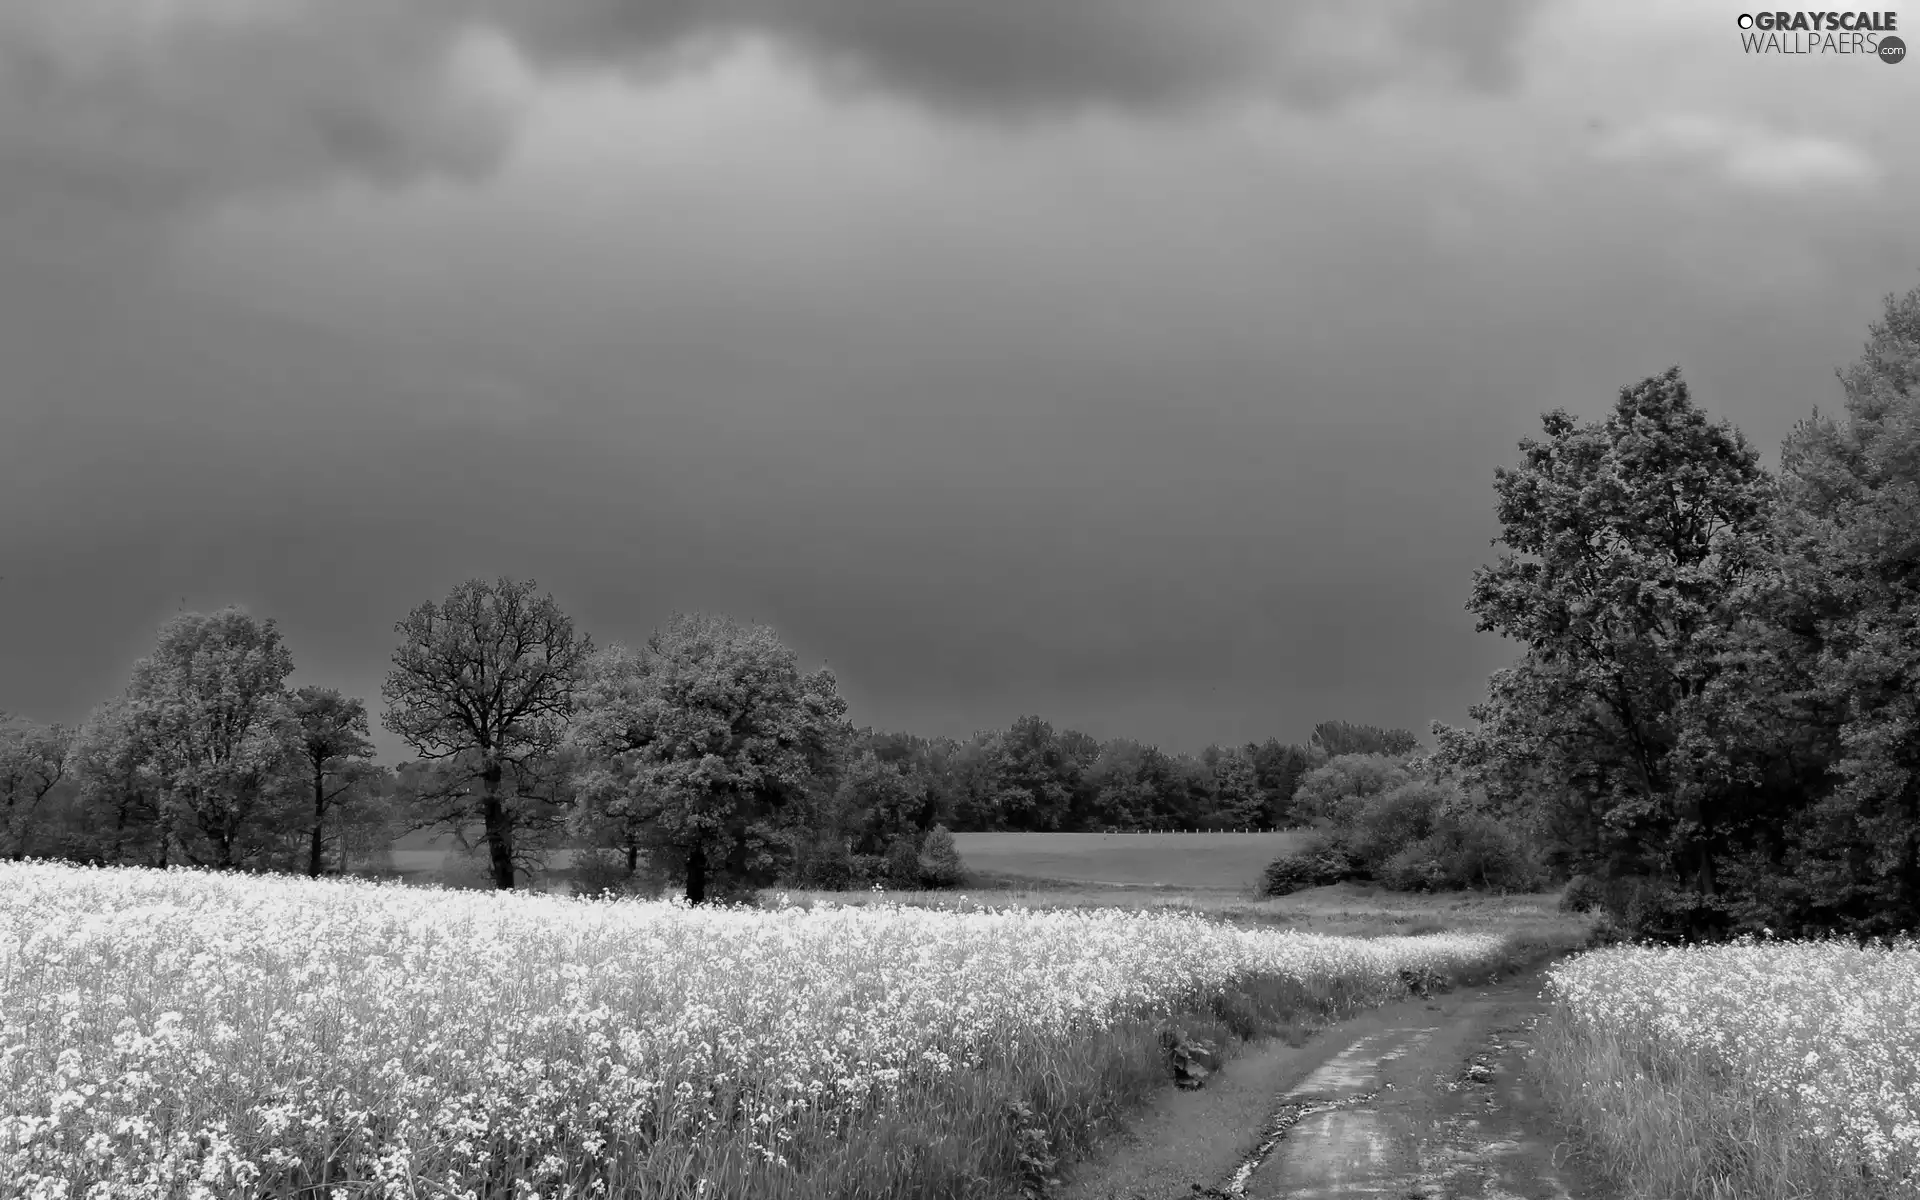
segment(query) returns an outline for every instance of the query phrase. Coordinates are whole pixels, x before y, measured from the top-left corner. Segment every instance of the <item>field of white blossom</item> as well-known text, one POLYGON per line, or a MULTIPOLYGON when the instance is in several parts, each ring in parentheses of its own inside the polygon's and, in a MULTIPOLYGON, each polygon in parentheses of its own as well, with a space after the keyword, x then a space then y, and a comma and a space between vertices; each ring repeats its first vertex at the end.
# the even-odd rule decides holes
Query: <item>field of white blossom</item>
POLYGON ((1561 1097, 1623 1174, 1654 1195, 1780 1197, 1920 1196, 1920 944, 1863 947, 1851 942, 1742 941, 1731 945, 1683 948, 1613 947, 1563 962, 1549 972, 1549 995, 1555 1004, 1539 1042, 1561 1097))
POLYGON ((731 910, 268 877, 0 863, 0 1174, 9 1195, 37 1197, 451 1197, 991 1195, 1158 1072, 1156 1033, 1169 1018, 1227 1012, 1331 1016, 1405 995, 1409 976, 1462 976, 1499 963, 1502 939, 1482 933, 1363 939, 1239 929, 1193 916, 1102 911, 947 911, 880 906, 731 910))

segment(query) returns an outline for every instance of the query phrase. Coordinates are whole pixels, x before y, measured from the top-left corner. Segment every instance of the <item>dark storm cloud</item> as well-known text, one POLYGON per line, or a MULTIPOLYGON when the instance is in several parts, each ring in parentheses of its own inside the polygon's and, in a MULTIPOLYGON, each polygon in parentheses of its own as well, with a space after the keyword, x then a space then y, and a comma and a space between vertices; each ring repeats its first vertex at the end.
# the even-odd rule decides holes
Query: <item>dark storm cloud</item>
POLYGON ((1460 718, 1513 648, 1471 631, 1470 571, 1491 557, 1490 476, 1549 407, 1597 413, 1620 385, 1679 361, 1702 400, 1770 448, 1812 402, 1833 408, 1831 368, 1855 351, 1880 291, 1908 286, 1916 256, 1910 71, 1743 61, 1726 22, 1676 6, 1383 5, 883 0, 659 0, 0 0, 0 707, 72 721, 118 688, 167 615, 238 602, 283 621, 302 681, 377 699, 397 618, 467 576, 534 576, 599 640, 635 640, 677 608, 769 621, 808 662, 830 661, 863 723, 958 734, 1038 711, 1058 723, 1195 750, 1212 738, 1298 737, 1326 717, 1410 725, 1460 718), (50 251, 8 259, 47 231, 75 235, 50 251), (154 238, 155 214, 193 217, 154 238), (144 272, 113 247, 148 249, 144 272))
POLYGON ((1262 94, 1293 104, 1324 105, 1416 72, 1443 70, 1488 87, 1507 80, 1511 45, 1529 0, 1426 0, 1370 8, 1364 18, 1333 0, 1279 6, 1263 0, 1019 0, 537 0, 271 0, 248 4, 211 0, 164 6, 13 0, 0 9, 0 231, 20 243, 69 227, 93 231, 236 195, 304 189, 342 179, 393 185, 435 176, 472 177, 495 167, 512 142, 518 70, 612 70, 646 76, 743 39, 769 41, 829 85, 873 89, 941 110, 994 119, 1103 107, 1146 114, 1238 94, 1262 94))
POLYGON ((1478 85, 1497 86, 1511 77, 1510 48, 1531 0, 1420 0, 1359 9, 1336 0, 1275 4, 1268 0, 1027 0, 1021 3, 981 3, 976 0, 704 0, 658 5, 603 0, 496 9, 496 17, 537 59, 602 64, 630 57, 649 63, 661 48, 712 35, 767 35, 833 75, 847 74, 913 99, 964 111, 1013 115, 1093 106, 1146 111, 1251 91, 1303 103, 1327 103, 1426 68, 1451 69, 1478 85))

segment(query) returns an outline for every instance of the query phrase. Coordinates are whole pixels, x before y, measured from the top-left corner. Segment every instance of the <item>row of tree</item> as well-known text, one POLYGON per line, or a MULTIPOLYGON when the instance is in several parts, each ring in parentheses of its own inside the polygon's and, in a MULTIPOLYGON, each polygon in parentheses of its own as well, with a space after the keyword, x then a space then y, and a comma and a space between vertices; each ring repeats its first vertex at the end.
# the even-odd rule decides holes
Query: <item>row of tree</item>
POLYGON ((383 850, 394 829, 392 775, 375 764, 365 705, 332 689, 285 686, 293 661, 273 624, 230 609, 210 615, 184 614, 164 626, 153 654, 140 660, 124 693, 103 705, 79 728, 37 725, 12 717, 0 723, 0 802, 5 809, 6 856, 48 855, 97 862, 190 863, 222 867, 256 866, 319 873, 357 847, 363 856, 383 850))
POLYGON ((1520 465, 1496 473, 1496 509, 1506 553, 1475 576, 1469 611, 1523 648, 1519 663, 1494 675, 1472 730, 1435 726, 1438 763, 1479 788, 1488 807, 1528 823, 1564 869, 1591 873, 1644 933, 1706 937, 1738 930, 1883 934, 1920 928, 1920 394, 1920 288, 1888 299, 1861 357, 1839 372, 1846 408, 1839 418, 1815 412, 1784 441, 1778 473, 1767 472, 1739 430, 1698 410, 1676 369, 1622 390, 1612 412, 1598 422, 1547 413, 1543 439, 1523 441, 1520 465))
MULTIPOLYGON (((372 764, 364 704, 326 689, 286 687, 293 663, 274 626, 234 609, 172 620, 125 690, 76 731, 0 722, 0 790, 8 854, 321 870, 407 826, 479 833, 494 884, 509 888, 536 857, 562 844, 684 874, 690 895, 782 877, 841 877, 853 857, 910 866, 928 828, 1053 830, 1288 824, 1302 774, 1338 754, 1409 754, 1411 734, 1328 722, 1306 745, 1217 746, 1190 758, 1122 739, 1103 742, 1032 717, 965 741, 853 730, 830 672, 803 673, 772 631, 711 616, 677 616, 639 647, 597 650, 530 581, 468 582, 402 620, 382 720, 420 755, 392 773, 372 764)), ((1590 875, 1643 933, 1702 937, 1749 929, 1891 934, 1920 924, 1920 314, 1920 289, 1889 299, 1860 358, 1843 370, 1844 416, 1813 415, 1794 429, 1772 474, 1736 428, 1699 410, 1676 369, 1623 389, 1611 414, 1589 422, 1556 410, 1494 481, 1503 555, 1475 575, 1468 610, 1523 649, 1517 664, 1494 675, 1471 730, 1434 725, 1439 748, 1420 770, 1459 786, 1467 804, 1528 833, 1556 869, 1590 875)))
POLYGON ((374 762, 365 702, 328 688, 287 686, 294 662, 274 622, 236 608, 172 618, 123 691, 76 730, 11 721, 0 729, 0 767, 10 855, 324 873, 374 864, 398 832, 441 829, 484 856, 492 884, 507 889, 566 848, 617 880, 666 873, 684 878, 690 898, 776 881, 834 883, 911 878, 930 830, 1086 830, 1267 826, 1288 823, 1293 792, 1305 771, 1337 754, 1410 752, 1412 733, 1335 721, 1317 726, 1307 744, 1256 743, 1177 756, 1129 739, 1101 741, 1032 716, 965 740, 854 729, 831 672, 805 673, 771 629, 707 615, 677 615, 638 647, 597 648, 531 580, 470 581, 407 615, 383 690, 383 724, 419 755, 392 771, 374 762))

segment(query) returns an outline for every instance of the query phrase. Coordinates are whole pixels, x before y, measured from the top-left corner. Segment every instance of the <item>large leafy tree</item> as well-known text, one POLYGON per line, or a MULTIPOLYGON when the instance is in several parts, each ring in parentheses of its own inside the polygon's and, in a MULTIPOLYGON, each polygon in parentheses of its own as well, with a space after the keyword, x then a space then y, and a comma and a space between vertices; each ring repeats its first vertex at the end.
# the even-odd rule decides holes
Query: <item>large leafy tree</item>
POLYGON ((293 692, 289 710, 295 729, 295 761, 303 793, 309 802, 306 874, 316 878, 322 873, 326 826, 330 815, 372 784, 380 772, 371 760, 374 752, 364 701, 331 688, 304 686, 293 692))
POLYGON ((831 811, 837 828, 832 832, 847 837, 854 853, 880 855, 902 837, 917 840, 922 829, 932 826, 932 806, 924 782, 897 763, 883 761, 869 749, 852 754, 834 789, 831 811))
POLYGON ((1404 759, 1369 753, 1336 756, 1305 774, 1298 785, 1293 799, 1295 819, 1325 827, 1351 824, 1366 801, 1411 782, 1413 778, 1404 759))
POLYGON ((154 768, 145 733, 132 703, 124 694, 97 707, 78 730, 69 754, 68 772, 75 782, 84 825, 85 857, 90 861, 106 863, 141 862, 164 868, 168 862, 171 846, 171 811, 154 768))
POLYGON ((1171 756, 1153 746, 1118 737, 1107 742, 1085 776, 1093 795, 1092 810, 1096 824, 1123 829, 1161 829, 1190 827, 1198 823, 1209 798, 1210 773, 1199 760, 1186 756, 1171 756))
POLYGON ((484 831, 490 873, 497 889, 512 889, 516 878, 515 832, 529 806, 552 805, 559 771, 555 759, 574 707, 576 690, 593 646, 549 596, 536 595, 534 581, 503 578, 494 583, 473 579, 456 586, 442 603, 424 602, 394 627, 403 637, 381 691, 387 704, 382 723, 438 769, 423 775, 414 799, 429 822, 448 826, 461 836, 476 819, 484 831))
POLYGON ((1847 401, 1841 418, 1817 414, 1796 428, 1783 447, 1778 570, 1760 595, 1772 623, 1751 637, 1769 671, 1765 687, 1753 689, 1765 716, 1784 710, 1794 727, 1772 731, 1775 745, 1795 752, 1803 776, 1830 772, 1827 788, 1804 787, 1814 798, 1754 872, 1756 883, 1767 890, 1780 925, 1880 933, 1912 928, 1920 919, 1920 287, 1888 298, 1861 356, 1840 373, 1847 401))
POLYGON ((1496 794, 1545 777, 1578 791, 1593 810, 1605 845, 1594 852, 1620 868, 1684 875, 1703 893, 1714 892, 1716 856, 1751 816, 1737 804, 1737 775, 1712 716, 1714 691, 1740 617, 1739 588, 1759 568, 1768 538, 1771 483, 1743 436, 1726 422, 1711 421, 1694 405, 1677 368, 1623 389, 1606 419, 1585 423, 1560 410, 1543 416, 1544 439, 1523 441, 1521 465, 1495 472, 1496 512, 1506 553, 1476 574, 1468 607, 1478 618, 1478 630, 1498 632, 1523 646, 1521 662, 1494 677, 1488 700, 1471 711, 1481 727, 1473 732, 1439 729, 1442 763, 1465 765, 1496 794))
POLYGON ((921 796, 919 826, 928 829, 935 823, 955 824, 959 805, 953 764, 961 744, 949 737, 927 738, 905 733, 869 731, 856 735, 848 762, 859 758, 860 746, 870 750, 879 762, 896 768, 905 779, 910 780, 921 796))
POLYGON ((1068 814, 1078 770, 1057 739, 1051 724, 1035 714, 1017 718, 1007 731, 996 738, 990 768, 992 808, 997 812, 1002 827, 1015 830, 1046 831, 1060 829, 1068 814))
POLYGON ((1249 744, 1246 749, 1252 759, 1256 780, 1264 798, 1263 818, 1266 824, 1277 826, 1290 822, 1292 801, 1300 779, 1315 765, 1314 753, 1304 746, 1280 743, 1277 738, 1270 737, 1258 745, 1249 744))
POLYGON ((780 811, 805 794, 826 747, 845 743, 847 707, 829 670, 805 674, 772 629, 713 615, 678 613, 636 650, 618 645, 597 655, 582 692, 572 738, 598 768, 582 786, 597 807, 645 828, 655 845, 676 855, 684 866, 687 898, 696 903, 706 900, 716 874, 728 887, 770 879, 779 866, 786 834, 779 824, 780 811))
POLYGON ((65 776, 74 730, 62 725, 40 725, 0 712, 0 838, 0 854, 19 860, 30 849, 42 803, 65 776))
POLYGON ((269 831, 276 778, 289 754, 291 729, 285 681, 294 664, 272 619, 257 619, 235 606, 211 614, 185 613, 163 625, 153 653, 137 662, 127 694, 130 716, 167 803, 181 820, 181 830, 197 835, 188 845, 189 856, 221 868, 233 868, 259 849, 259 839, 269 831))
POLYGON ((1249 826, 1263 823, 1267 807, 1265 795, 1260 788, 1252 753, 1247 748, 1208 746, 1201 756, 1211 775, 1212 820, 1231 826, 1249 826))

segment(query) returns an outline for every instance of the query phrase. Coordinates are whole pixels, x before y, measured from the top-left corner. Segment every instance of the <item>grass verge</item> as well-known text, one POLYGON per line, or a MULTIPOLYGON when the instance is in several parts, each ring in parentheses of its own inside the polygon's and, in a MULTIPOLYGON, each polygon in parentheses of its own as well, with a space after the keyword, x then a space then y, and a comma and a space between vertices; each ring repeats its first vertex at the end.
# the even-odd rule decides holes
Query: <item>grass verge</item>
POLYGON ((1626 1036, 1576 1023, 1564 1009, 1554 1008, 1535 1031, 1535 1072, 1557 1116, 1577 1137, 1586 1157, 1627 1194, 1681 1200, 1910 1200, 1917 1193, 1897 1190, 1830 1152, 1830 1146, 1808 1136, 1803 1117, 1781 1099, 1697 1056, 1657 1052, 1626 1036))
POLYGON ((1629 1194, 1685 1200, 1914 1200, 1920 1192, 1920 945, 1860 945, 1847 941, 1781 942, 1746 940, 1704 947, 1615 946, 1562 963, 1549 972, 1550 1006, 1535 1033, 1533 1069, 1562 1122, 1574 1130, 1586 1155, 1629 1194))

